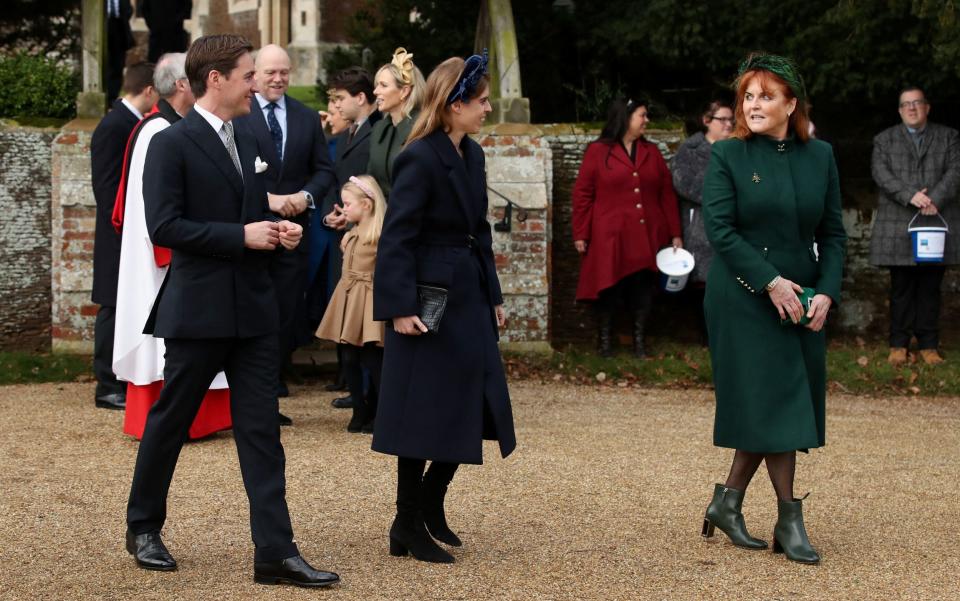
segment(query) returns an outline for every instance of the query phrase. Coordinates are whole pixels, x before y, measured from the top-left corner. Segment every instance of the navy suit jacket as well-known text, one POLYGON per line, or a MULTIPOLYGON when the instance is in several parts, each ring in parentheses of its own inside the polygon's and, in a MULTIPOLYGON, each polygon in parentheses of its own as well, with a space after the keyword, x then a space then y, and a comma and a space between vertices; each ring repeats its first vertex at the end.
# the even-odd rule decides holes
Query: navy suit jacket
MULTIPOLYGON (((256 140, 259 158, 268 164, 267 170, 262 174, 267 192, 277 194, 291 194, 305 190, 313 196, 315 206, 319 209, 330 190, 336 188, 336 179, 318 113, 289 96, 285 96, 287 116, 287 133, 282 161, 277 155, 275 145, 256 97, 252 101, 250 114, 236 120, 237 127, 247 128, 256 140)), ((305 211, 291 219, 307 229, 309 225, 309 212, 305 211)), ((307 252, 308 244, 301 243, 298 247, 299 252, 307 252)))
POLYGON ((121 176, 124 156, 128 138, 139 120, 118 98, 93 132, 90 146, 92 185, 97 207, 96 214, 92 302, 106 306, 115 306, 119 267, 121 238, 112 225, 112 213, 121 176))
POLYGON ((162 338, 221 338, 258 336, 276 332, 279 324, 277 302, 268 269, 272 252, 247 249, 244 245, 244 224, 264 220, 275 220, 268 209, 263 177, 255 173, 256 141, 243 127, 234 129, 243 178, 237 171, 220 137, 195 109, 181 120, 159 133, 151 141, 145 161, 151 168, 144 173, 144 201, 148 230, 152 243, 172 249, 172 261, 166 278, 158 294, 144 332, 162 338))

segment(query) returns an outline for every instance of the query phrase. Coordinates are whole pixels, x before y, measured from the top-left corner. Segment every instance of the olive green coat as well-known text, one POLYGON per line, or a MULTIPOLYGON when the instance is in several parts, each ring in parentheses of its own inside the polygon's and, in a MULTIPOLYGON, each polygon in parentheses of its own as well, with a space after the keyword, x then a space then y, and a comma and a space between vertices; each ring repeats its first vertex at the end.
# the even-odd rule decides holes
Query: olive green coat
POLYGON ((825 443, 825 339, 823 331, 816 333, 802 326, 780 324, 779 316, 764 287, 778 275, 839 301, 846 237, 842 222, 838 175, 831 147, 823 141, 795 142, 792 138, 781 143, 761 135, 746 140, 732 139, 715 143, 703 188, 703 212, 706 232, 716 254, 708 275, 704 308, 707 321, 717 400, 714 435, 714 445, 754 452, 772 453, 819 447, 825 443))
POLYGON ((396 156, 402 149, 412 129, 416 117, 415 113, 403 119, 395 126, 389 114, 384 115, 373 127, 371 134, 370 151, 367 174, 373 176, 383 191, 385 198, 389 199, 393 177, 393 166, 396 156))

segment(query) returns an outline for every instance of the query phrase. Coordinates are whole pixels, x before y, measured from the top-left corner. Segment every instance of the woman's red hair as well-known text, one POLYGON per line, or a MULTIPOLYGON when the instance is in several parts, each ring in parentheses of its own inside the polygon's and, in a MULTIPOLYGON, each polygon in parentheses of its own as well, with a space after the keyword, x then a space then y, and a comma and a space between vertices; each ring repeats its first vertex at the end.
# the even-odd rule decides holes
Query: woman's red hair
MULTIPOLYGON (((763 91, 767 93, 780 92, 789 100, 797 97, 785 81, 773 72, 761 69, 756 69, 745 72, 738 80, 736 86, 736 95, 735 114, 736 124, 732 136, 741 139, 748 139, 754 135, 748 126, 743 109, 744 98, 747 89, 756 77, 763 91)), ((798 99, 796 106, 788 121, 788 133, 792 133, 799 141, 806 142, 810 139, 810 122, 807 104, 803 101, 798 99)))

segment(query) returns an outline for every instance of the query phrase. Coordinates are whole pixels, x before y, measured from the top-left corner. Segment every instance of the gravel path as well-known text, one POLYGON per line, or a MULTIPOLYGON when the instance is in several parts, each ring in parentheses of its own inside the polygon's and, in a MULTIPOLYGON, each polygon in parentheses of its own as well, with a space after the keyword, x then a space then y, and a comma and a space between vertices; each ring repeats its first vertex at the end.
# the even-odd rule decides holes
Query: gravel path
MULTIPOLYGON (((124 512, 137 444, 121 433, 121 413, 94 409, 92 383, 0 387, 0 599, 464 599, 828 599, 832 600, 957 599, 960 574, 957 528, 960 463, 960 399, 874 398, 832 395, 828 402, 828 447, 799 458, 797 493, 813 490, 805 505, 808 532, 824 559, 820 567, 799 566, 769 552, 749 552, 732 547, 722 533, 705 542, 698 534, 713 483, 725 475, 730 452, 711 446, 713 400, 709 391, 653 390, 513 382, 512 387, 519 447, 508 460, 501 460, 493 443, 485 445, 487 465, 462 468, 449 494, 448 518, 465 542, 451 567, 389 557, 386 533, 393 515, 394 459, 369 451, 370 437, 345 433, 349 412, 329 407, 333 394, 301 386, 281 407, 296 423, 282 432, 287 456, 288 499, 301 552, 317 567, 339 571, 344 581, 336 590, 316 591, 254 585, 247 510, 231 434, 224 433, 184 448, 171 492, 165 540, 181 567, 174 574, 139 571, 123 548, 124 512)), ((769 539, 776 516, 775 498, 762 468, 745 500, 745 517, 754 534, 769 539)))

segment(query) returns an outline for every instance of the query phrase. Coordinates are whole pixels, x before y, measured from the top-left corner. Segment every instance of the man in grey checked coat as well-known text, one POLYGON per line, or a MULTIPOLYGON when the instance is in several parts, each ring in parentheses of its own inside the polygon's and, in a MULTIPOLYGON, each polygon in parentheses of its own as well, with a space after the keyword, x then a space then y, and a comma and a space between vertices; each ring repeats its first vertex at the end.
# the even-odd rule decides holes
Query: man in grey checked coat
POLYGON ((927 121, 930 106, 921 89, 912 87, 902 90, 899 99, 899 112, 902 123, 883 131, 875 137, 872 158, 872 175, 879 188, 879 206, 873 226, 870 248, 870 264, 880 267, 889 267, 891 275, 890 311, 890 363, 895 365, 905 363, 911 337, 916 336, 921 357, 928 364, 942 363, 943 359, 938 352, 941 285, 946 266, 960 263, 960 212, 957 206, 957 196, 960 185, 960 137, 955 129, 927 121), (919 211, 915 225, 942 225, 938 214, 949 226, 943 263, 915 263, 907 225, 919 211))

